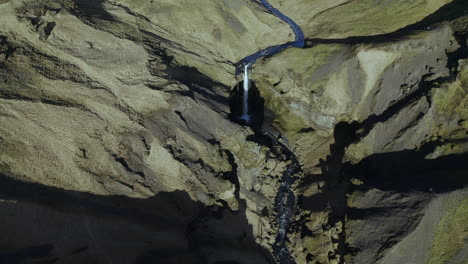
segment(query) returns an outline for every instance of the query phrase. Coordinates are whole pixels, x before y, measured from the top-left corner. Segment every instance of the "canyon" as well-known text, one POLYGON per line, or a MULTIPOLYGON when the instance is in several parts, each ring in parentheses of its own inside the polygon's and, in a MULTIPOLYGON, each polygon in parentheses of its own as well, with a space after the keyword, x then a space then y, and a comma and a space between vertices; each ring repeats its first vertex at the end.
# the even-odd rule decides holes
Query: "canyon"
POLYGON ((464 0, 366 0, 362 1, 286 0, 157 0, 0 0, 0 195, 0 263, 211 263, 216 264, 273 263, 390 264, 397 263, 464 264, 468 260, 468 56, 468 9, 464 0), (238 121, 242 111, 244 72, 248 72, 248 102, 251 124, 238 121), (283 17, 289 18, 303 33, 303 37, 283 17))

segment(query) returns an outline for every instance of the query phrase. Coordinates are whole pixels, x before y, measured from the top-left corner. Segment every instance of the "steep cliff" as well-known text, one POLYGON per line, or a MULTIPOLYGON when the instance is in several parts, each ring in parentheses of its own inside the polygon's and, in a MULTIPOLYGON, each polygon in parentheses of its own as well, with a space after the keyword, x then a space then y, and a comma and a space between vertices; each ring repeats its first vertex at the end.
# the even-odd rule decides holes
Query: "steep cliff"
POLYGON ((305 48, 291 48, 260 59, 252 66, 251 77, 255 85, 253 100, 264 121, 250 127, 235 123, 231 114, 239 76, 235 76, 238 61, 264 48, 295 40, 291 28, 257 1, 242 0, 158 1, 126 0, 0 0, 0 208, 1 214, 0 263, 278 263, 273 251, 279 228, 277 198, 284 174, 297 164, 293 174, 294 210, 287 232, 287 252, 296 263, 465 263, 468 250, 467 208, 468 184, 468 74, 467 7, 463 0, 399 1, 336 1, 270 0, 272 5, 298 23, 306 35, 305 48))

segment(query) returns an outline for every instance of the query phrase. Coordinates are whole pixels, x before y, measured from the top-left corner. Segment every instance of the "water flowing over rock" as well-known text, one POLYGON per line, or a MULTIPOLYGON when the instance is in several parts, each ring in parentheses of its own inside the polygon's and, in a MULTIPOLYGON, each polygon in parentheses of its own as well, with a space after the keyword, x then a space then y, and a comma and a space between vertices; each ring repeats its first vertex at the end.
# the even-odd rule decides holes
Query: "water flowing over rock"
MULTIPOLYGON (((300 167, 294 154, 284 145, 273 140, 270 145, 280 146, 280 149, 275 152, 285 152, 282 156, 287 158, 283 161, 290 163, 283 172, 280 182, 280 186, 275 199, 275 209, 277 213, 276 222, 278 226, 278 233, 275 240, 275 244, 272 248, 277 261, 282 264, 295 263, 290 254, 286 244, 286 233, 288 230, 291 219, 294 214, 296 199, 292 186, 296 177, 300 170, 300 167)), ((252 121, 249 114, 249 67, 258 59, 264 56, 272 56, 289 47, 304 47, 304 36, 300 27, 291 19, 272 6, 265 0, 261 0, 261 3, 266 9, 289 25, 295 34, 295 42, 276 46, 273 46, 249 56, 242 60, 244 64, 244 80, 243 85, 244 91, 243 95, 242 114, 240 118, 244 123, 248 124, 252 121)), ((281 157, 275 157, 278 159, 281 157)))
POLYGON ((244 67, 243 86, 243 93, 242 110, 242 114, 240 118, 240 119, 245 121, 246 123, 250 123, 251 120, 249 114, 249 82, 250 82, 248 73, 249 71, 249 64, 245 64, 244 67))
POLYGON ((257 264, 261 263, 334 264, 464 263, 467 254, 468 144, 468 17, 465 0, 398 1, 252 0, 114 0, 0 0, 0 215, 0 263, 165 263, 257 264), (250 124, 238 124, 244 100, 250 124), (242 96, 246 82, 248 93, 242 96))

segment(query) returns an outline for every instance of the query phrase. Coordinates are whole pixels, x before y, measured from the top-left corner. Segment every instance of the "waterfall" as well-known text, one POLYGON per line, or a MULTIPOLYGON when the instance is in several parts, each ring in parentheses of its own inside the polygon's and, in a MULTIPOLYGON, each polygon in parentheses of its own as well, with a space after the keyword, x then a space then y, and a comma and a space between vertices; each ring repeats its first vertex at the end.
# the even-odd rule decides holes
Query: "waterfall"
POLYGON ((250 122, 250 117, 248 111, 249 111, 248 106, 249 83, 248 69, 250 65, 251 64, 245 64, 244 67, 244 71, 243 90, 243 97, 242 114, 241 119, 248 123, 250 122))
MULTIPOLYGON (((275 242, 272 247, 274 256, 280 264, 296 264, 295 260, 290 254, 287 244, 287 234, 291 221, 294 216, 295 207, 297 202, 293 189, 293 185, 296 179, 295 175, 301 173, 301 168, 299 163, 293 153, 284 145, 275 139, 273 144, 281 148, 280 153, 284 154, 284 161, 289 161, 289 165, 283 173, 281 180, 281 185, 275 198, 275 209, 277 213, 276 220, 278 226, 278 230, 275 242)), ((243 93, 242 111, 242 115, 237 119, 249 124, 253 123, 249 114, 248 98, 249 90, 249 83, 248 68, 252 65, 259 59, 267 56, 271 56, 291 47, 296 47, 301 48, 305 46, 304 34, 299 25, 268 3, 268 0, 257 0, 256 2, 261 4, 264 7, 272 14, 279 18, 289 25, 295 34, 295 40, 283 44, 271 46, 245 57, 236 64, 236 76, 241 73, 243 64, 244 68, 243 93)))

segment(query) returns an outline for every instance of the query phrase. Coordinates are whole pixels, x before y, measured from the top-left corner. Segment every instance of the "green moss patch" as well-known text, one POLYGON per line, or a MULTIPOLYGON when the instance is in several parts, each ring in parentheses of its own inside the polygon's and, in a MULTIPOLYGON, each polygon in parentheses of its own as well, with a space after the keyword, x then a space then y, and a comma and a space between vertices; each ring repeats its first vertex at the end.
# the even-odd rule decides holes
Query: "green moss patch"
POLYGON ((433 242, 430 258, 427 264, 436 264, 447 263, 458 251, 464 247, 468 238, 468 198, 467 198, 449 210, 439 223, 437 229, 433 242))

